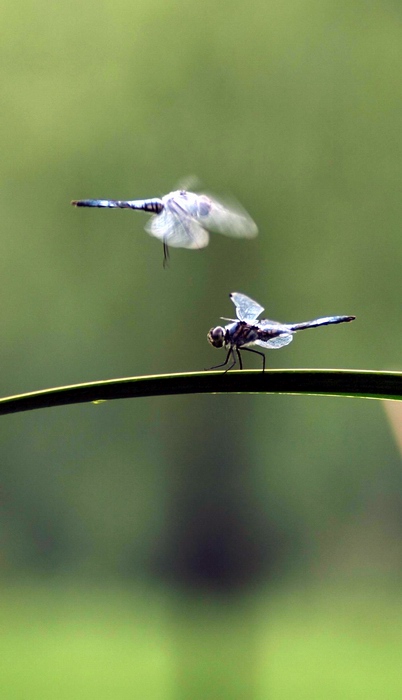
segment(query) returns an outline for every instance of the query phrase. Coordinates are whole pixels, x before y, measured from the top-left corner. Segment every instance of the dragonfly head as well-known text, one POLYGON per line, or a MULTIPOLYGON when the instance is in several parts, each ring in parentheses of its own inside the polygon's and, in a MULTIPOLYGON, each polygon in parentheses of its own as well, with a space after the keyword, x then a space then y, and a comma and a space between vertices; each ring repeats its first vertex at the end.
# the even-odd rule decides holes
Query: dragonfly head
POLYGON ((225 328, 219 326, 211 329, 208 334, 208 340, 212 346, 216 348, 220 348, 224 347, 225 343, 225 338, 226 332, 225 328))

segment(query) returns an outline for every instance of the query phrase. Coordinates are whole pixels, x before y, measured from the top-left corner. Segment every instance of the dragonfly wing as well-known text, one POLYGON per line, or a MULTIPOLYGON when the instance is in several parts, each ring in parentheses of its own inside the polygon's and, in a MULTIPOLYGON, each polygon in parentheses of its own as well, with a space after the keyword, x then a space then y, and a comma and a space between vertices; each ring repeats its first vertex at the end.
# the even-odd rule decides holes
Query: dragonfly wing
POLYGON ((229 295, 231 299, 235 305, 236 309, 236 313, 239 320, 251 322, 256 320, 257 318, 264 310, 259 304, 250 298, 245 295, 240 293, 234 292, 229 295))
POLYGON ((277 336, 267 341, 258 340, 254 343, 262 347, 273 349, 278 349, 287 345, 293 340, 293 335, 289 333, 284 333, 277 336))
POLYGON ((187 192, 192 190, 199 189, 202 184, 200 178, 194 174, 190 174, 180 179, 180 180, 177 184, 177 192, 183 192, 183 191, 187 192))
POLYGON ((205 228, 212 232, 220 233, 228 236, 235 237, 253 238, 257 235, 258 231, 256 224, 246 211, 240 204, 231 202, 227 204, 209 196, 205 195, 198 195, 198 204, 196 218, 205 228))
POLYGON ((169 208, 165 207, 161 214, 152 217, 145 227, 147 232, 165 242, 168 246, 192 249, 198 249, 206 247, 209 241, 209 234, 198 222, 182 212, 179 214, 169 208))

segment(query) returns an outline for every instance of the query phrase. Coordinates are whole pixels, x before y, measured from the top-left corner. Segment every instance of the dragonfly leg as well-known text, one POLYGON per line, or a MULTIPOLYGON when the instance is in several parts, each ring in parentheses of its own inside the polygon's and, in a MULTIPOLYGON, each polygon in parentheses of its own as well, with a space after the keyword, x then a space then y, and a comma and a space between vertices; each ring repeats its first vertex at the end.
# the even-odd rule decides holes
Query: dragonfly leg
POLYGON ((240 366, 240 370, 244 369, 243 368, 242 358, 240 352, 239 348, 236 348, 236 352, 238 360, 240 366))
POLYGON ((169 260, 170 256, 169 249, 168 245, 165 239, 163 241, 163 252, 164 256, 163 261, 163 267, 165 268, 169 266, 169 260))
POLYGON ((265 357, 264 353, 255 350, 250 348, 247 348, 243 347, 242 349, 243 351, 247 351, 252 353, 260 355, 263 359, 263 373, 265 370, 265 357))
POLYGON ((236 359, 233 353, 233 349, 231 348, 230 348, 227 354, 226 358, 224 362, 218 365, 209 368, 210 370, 215 369, 226 366, 228 363, 231 356, 235 359, 234 360, 232 364, 225 371, 225 373, 231 369, 236 363, 236 359))
MULTIPOLYGON (((231 351, 233 359, 233 361, 231 365, 225 370, 225 373, 232 369, 236 364, 236 356, 233 348, 232 347, 231 351)), ((239 357, 239 358, 241 362, 240 355, 239 357)), ((227 360, 229 357, 228 355, 228 357, 227 360)))

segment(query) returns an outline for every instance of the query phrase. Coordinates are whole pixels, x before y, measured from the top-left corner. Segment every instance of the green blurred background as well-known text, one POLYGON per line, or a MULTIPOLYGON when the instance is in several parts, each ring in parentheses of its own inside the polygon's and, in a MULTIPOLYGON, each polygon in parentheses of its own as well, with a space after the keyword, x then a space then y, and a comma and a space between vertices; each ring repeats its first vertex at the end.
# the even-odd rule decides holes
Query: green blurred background
MULTIPOLYGON (((355 324, 301 334, 290 347, 267 355, 268 366, 402 369, 401 346, 402 6, 394 0, 353 1, 193 2, 156 0, 50 3, 22 0, 1 7, 1 232, 0 247, 2 395, 106 378, 203 369, 224 359, 206 342, 206 332, 223 316, 233 315, 228 292, 241 291, 260 301, 271 318, 292 322, 333 314, 356 314, 355 324), (76 210, 68 203, 75 198, 137 198, 163 195, 194 173, 208 192, 233 194, 253 216, 261 232, 254 242, 214 236, 205 251, 173 250, 169 270, 162 269, 162 246, 143 231, 146 215, 126 211, 76 210)), ((2 417, 1 491, 0 683, 4 699, 38 699, 291 698, 400 699, 402 639, 402 485, 400 456, 380 402, 284 396, 188 396, 144 399, 60 408, 2 417)), ((250 355, 246 366, 259 366, 250 355)))

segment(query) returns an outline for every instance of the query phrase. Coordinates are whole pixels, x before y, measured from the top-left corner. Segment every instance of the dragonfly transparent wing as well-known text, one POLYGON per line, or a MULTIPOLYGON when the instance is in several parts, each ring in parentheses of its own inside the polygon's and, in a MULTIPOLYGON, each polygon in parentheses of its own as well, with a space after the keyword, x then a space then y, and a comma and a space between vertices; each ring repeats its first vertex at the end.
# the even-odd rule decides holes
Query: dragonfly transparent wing
POLYGON ((244 209, 237 203, 227 203, 221 202, 212 197, 205 195, 198 195, 199 205, 196 217, 203 227, 212 232, 220 233, 228 236, 235 237, 254 238, 258 233, 258 229, 254 221, 244 209))
POLYGON ((293 340, 293 335, 289 333, 284 333, 267 341, 258 340, 254 343, 262 347, 273 349, 278 349, 287 345, 293 340))
POLYGON ((180 180, 177 184, 177 191, 181 192, 185 191, 186 192, 199 189, 202 185, 200 178, 194 174, 190 174, 180 179, 180 180))
POLYGON ((198 249, 206 247, 209 241, 209 234, 201 225, 198 221, 185 213, 181 211, 177 212, 171 207, 165 206, 164 211, 160 214, 152 217, 145 227, 147 232, 165 242, 168 246, 192 249, 198 249))
POLYGON ((236 313, 239 320, 244 321, 251 322, 255 321, 260 314, 264 311, 263 307, 253 300, 245 295, 240 293, 235 292, 230 294, 230 297, 235 305, 236 309, 236 313))

